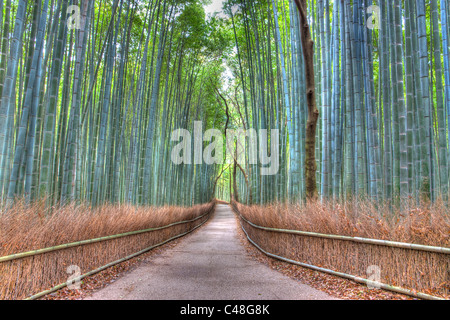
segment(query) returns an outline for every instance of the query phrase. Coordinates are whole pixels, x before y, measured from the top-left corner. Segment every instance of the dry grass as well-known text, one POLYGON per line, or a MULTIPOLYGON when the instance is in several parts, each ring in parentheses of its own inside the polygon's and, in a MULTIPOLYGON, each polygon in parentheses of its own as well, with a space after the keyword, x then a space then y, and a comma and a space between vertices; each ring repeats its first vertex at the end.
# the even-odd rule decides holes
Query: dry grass
MULTIPOLYGON (((413 208, 401 215, 397 211, 390 215, 387 205, 365 201, 342 203, 330 201, 322 203, 318 202, 299 205, 274 204, 265 206, 245 206, 235 202, 232 206, 248 220, 258 225, 274 228, 292 229, 320 233, 362 237, 446 247, 450 247, 450 210, 440 202, 413 208)), ((449 298, 450 288, 450 260, 449 255, 346 241, 271 232, 254 228, 244 222, 242 223, 252 239, 269 252, 302 262, 366 278, 370 277, 367 271, 369 266, 375 265, 380 268, 381 274, 379 281, 389 284, 449 298)))
MULTIPOLYGON (((29 206, 19 203, 0 217, 0 256, 8 255, 57 245, 72 242, 162 226, 181 221, 188 220, 198 217, 214 208, 215 203, 200 205, 189 208, 169 206, 157 208, 151 207, 138 207, 127 205, 104 205, 94 209, 83 205, 77 206, 71 205, 55 210, 51 216, 45 217, 46 210, 43 202, 29 206)), ((75 265, 84 273, 190 230, 205 221, 208 216, 193 222, 173 226, 166 229, 90 244, 6 262, 0 264, 0 299, 22 299, 60 283, 65 282, 70 275, 66 271, 68 266, 75 265)))

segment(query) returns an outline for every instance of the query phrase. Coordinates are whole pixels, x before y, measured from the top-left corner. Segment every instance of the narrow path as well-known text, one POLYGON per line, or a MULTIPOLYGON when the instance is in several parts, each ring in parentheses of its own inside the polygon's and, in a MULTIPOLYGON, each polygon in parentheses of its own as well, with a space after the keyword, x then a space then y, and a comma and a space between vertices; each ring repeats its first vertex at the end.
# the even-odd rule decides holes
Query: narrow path
POLYGON ((173 249, 169 249, 160 256, 149 259, 121 278, 87 298, 96 300, 107 299, 117 300, 121 299, 130 300, 272 300, 299 300, 334 299, 323 291, 319 291, 279 273, 260 263, 249 258, 246 254, 245 248, 241 245, 237 237, 237 223, 233 213, 227 205, 217 205, 215 213, 209 222, 194 234, 189 236, 173 249))

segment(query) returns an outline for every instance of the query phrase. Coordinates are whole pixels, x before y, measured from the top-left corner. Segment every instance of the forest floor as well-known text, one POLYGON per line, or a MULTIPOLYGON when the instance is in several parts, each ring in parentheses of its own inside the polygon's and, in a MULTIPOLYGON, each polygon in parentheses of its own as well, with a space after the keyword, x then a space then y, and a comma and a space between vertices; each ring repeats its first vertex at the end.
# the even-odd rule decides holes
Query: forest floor
POLYGON ((85 299, 104 300, 240 300, 321 300, 334 298, 323 292, 294 280, 248 257, 244 248, 238 240, 236 220, 229 206, 217 205, 216 211, 208 224, 201 228, 201 230, 160 255, 142 261, 137 268, 129 272, 113 283, 94 293, 85 299))
POLYGON ((411 298, 381 290, 374 290, 348 280, 314 271, 267 257, 247 241, 238 221, 229 206, 218 204, 215 213, 205 225, 190 234, 140 256, 103 271, 83 280, 80 290, 70 290, 66 288, 42 299, 133 300, 230 300, 234 299, 245 300, 297 300, 354 299, 375 300, 394 299, 399 300, 411 298))

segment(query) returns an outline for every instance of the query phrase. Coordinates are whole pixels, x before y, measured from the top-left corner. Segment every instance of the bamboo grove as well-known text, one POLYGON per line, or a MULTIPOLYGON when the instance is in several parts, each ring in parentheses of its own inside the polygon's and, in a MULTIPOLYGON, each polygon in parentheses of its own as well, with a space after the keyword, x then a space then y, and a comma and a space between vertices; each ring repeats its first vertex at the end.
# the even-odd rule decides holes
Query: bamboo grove
MULTIPOLYGON (((299 11, 300 3, 304 6, 314 50, 313 60, 315 101, 319 112, 315 141, 316 183, 319 197, 345 200, 355 197, 366 197, 376 200, 417 199, 448 200, 450 160, 450 76, 449 52, 450 10, 448 1, 428 0, 223 0, 223 15, 206 15, 204 8, 209 0, 36 0, 0 0, 0 186, 2 203, 12 202, 15 198, 24 197, 28 202, 44 198, 51 205, 75 201, 96 205, 106 202, 151 205, 204 203, 215 197, 232 197, 241 202, 262 204, 277 201, 301 202, 307 193, 308 131, 308 72, 312 70, 305 60, 301 34, 305 24, 299 11), (279 169, 274 175, 261 175, 266 163, 249 163, 249 141, 245 142, 245 163, 236 162, 239 141, 224 147, 229 161, 222 164, 176 164, 170 159, 174 143, 171 133, 178 128, 193 132, 195 122, 201 122, 204 130, 218 128, 224 135, 236 128, 268 130, 268 140, 256 148, 278 151, 279 169)), ((190 149, 197 144, 193 133, 190 149)))
POLYGON ((24 197, 28 202, 45 198, 49 206, 73 201, 90 203, 94 205, 107 202, 152 205, 174 204, 185 205, 208 202, 212 197, 213 183, 218 170, 215 166, 199 165, 176 166, 170 160, 171 131, 177 128, 190 128, 196 120, 202 121, 205 128, 222 126, 224 112, 219 109, 215 94, 223 68, 220 61, 230 48, 223 20, 207 19, 200 1, 151 0, 147 1, 102 0, 95 1, 49 0, 38 1, 15 0, 0 0, 0 95, 1 99, 0 120, 0 190, 3 203, 11 203, 15 198, 24 197))
MULTIPOLYGON (((375 200, 422 199, 448 199, 449 185, 450 115, 449 10, 447 1, 427 0, 386 1, 348 0, 312 0, 307 2, 309 22, 314 43, 314 63, 317 103, 320 114, 316 139, 317 186, 321 198, 348 199, 361 196, 375 200)), ((305 137, 307 116, 306 99, 305 62, 302 55, 301 26, 295 0, 245 1, 229 1, 228 14, 234 21, 237 57, 230 59, 240 91, 236 96, 236 105, 250 114, 247 126, 276 128, 280 130, 281 165, 279 175, 262 178, 250 164, 245 172, 239 169, 235 173, 239 192, 233 195, 242 201, 264 203, 279 200, 299 201, 305 198, 305 137)))

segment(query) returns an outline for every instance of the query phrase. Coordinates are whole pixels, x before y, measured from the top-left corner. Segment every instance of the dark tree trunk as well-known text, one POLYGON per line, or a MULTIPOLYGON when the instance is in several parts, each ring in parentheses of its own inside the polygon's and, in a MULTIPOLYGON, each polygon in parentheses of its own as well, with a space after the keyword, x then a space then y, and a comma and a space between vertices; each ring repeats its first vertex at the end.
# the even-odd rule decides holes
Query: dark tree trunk
POLYGON ((237 148, 236 146, 235 153, 233 171, 233 178, 232 176, 233 182, 233 196, 235 201, 239 202, 239 196, 237 184, 236 178, 237 172, 237 148))
POLYGON ((307 199, 316 199, 318 196, 316 181, 316 174, 317 166, 315 156, 315 141, 316 131, 319 114, 316 103, 314 68, 314 63, 313 59, 314 53, 314 44, 311 37, 310 27, 307 20, 306 8, 307 8, 306 0, 295 0, 295 3, 298 9, 300 17, 300 29, 305 65, 306 92, 307 98, 308 114, 305 143, 305 152, 306 156, 305 163, 305 171, 306 195, 307 199))

